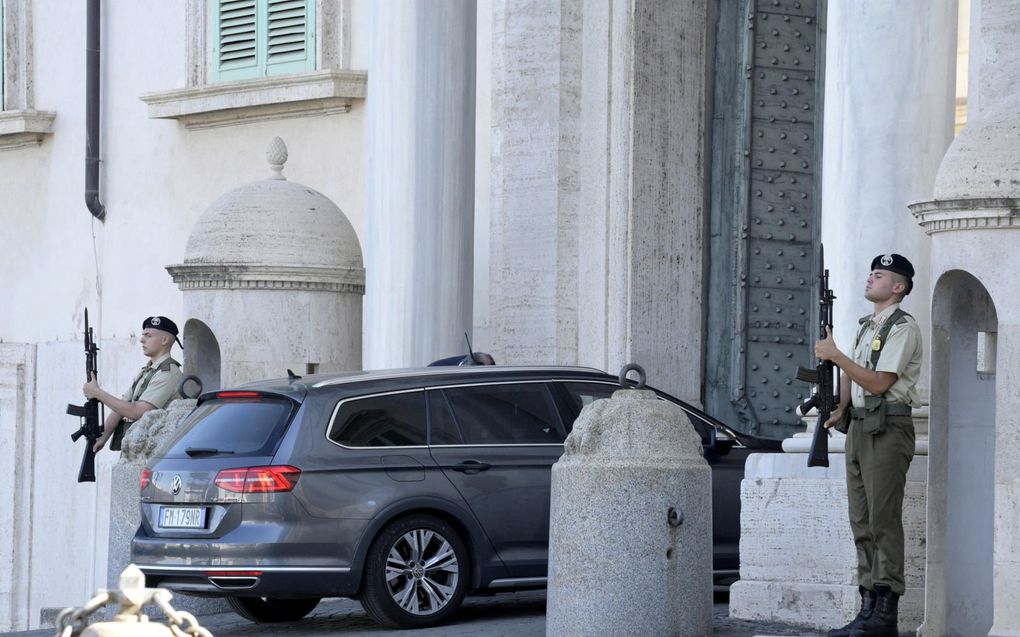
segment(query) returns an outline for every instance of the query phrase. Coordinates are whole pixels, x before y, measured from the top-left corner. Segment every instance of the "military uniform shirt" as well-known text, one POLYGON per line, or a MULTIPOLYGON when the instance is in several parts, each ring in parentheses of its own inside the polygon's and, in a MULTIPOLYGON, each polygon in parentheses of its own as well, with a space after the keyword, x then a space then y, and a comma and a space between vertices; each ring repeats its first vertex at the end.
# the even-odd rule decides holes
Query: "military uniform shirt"
POLYGON ((151 404, 157 409, 163 409, 175 397, 180 381, 183 376, 181 369, 176 365, 170 364, 168 371, 152 370, 171 357, 168 353, 154 362, 150 361, 139 373, 128 392, 124 394, 123 399, 131 402, 144 401, 151 404), (145 387, 145 378, 152 373, 151 379, 145 387))
MULTIPOLYGON (((885 395, 889 403, 901 403, 916 407, 921 406, 916 389, 920 374, 922 351, 922 344, 920 330, 913 318, 907 315, 902 323, 896 324, 890 329, 874 371, 895 373, 899 377, 885 395)), ((874 341, 885 322, 900 305, 894 304, 875 315, 861 319, 866 325, 855 348, 853 359, 858 365, 871 369, 870 363, 874 341)), ((864 397, 867 393, 859 384, 851 383, 852 406, 860 408, 864 406, 864 397)))

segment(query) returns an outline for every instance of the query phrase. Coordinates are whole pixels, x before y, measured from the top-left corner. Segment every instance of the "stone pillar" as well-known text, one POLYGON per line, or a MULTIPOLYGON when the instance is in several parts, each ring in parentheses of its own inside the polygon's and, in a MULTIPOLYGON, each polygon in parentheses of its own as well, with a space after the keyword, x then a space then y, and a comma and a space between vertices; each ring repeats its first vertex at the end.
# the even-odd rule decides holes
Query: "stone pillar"
POLYGON ((546 634, 550 637, 628 636, 701 637, 713 634, 711 597, 712 541, 711 469, 703 456, 701 441, 682 409, 643 389, 617 390, 610 400, 599 400, 584 408, 564 446, 564 456, 552 467, 549 548, 549 590, 546 634))
POLYGON ((639 362, 647 372, 650 383, 691 403, 700 404, 703 363, 704 250, 706 230, 707 98, 710 93, 709 2, 664 3, 649 0, 609 3, 593 0, 584 4, 581 100, 582 104, 579 230, 584 250, 579 253, 578 334, 578 363, 604 369, 617 369, 626 362, 639 362))
MULTIPOLYGON (((157 454, 161 447, 175 436, 179 427, 195 407, 196 401, 192 399, 177 399, 168 404, 166 410, 149 410, 129 429, 124 438, 122 452, 111 473, 111 487, 109 549, 107 567, 107 588, 116 590, 122 572, 130 562, 131 541, 140 525, 139 494, 139 481, 142 470, 147 462, 157 454)), ((229 608, 224 599, 175 595, 172 604, 175 610, 201 614, 228 612, 229 608)), ((107 611, 110 616, 116 612, 112 607, 107 611)))
POLYGON ((0 518, 9 521, 0 527, 0 632, 26 629, 30 626, 31 552, 33 473, 36 448, 34 429, 36 347, 30 344, 14 343, 0 343, 0 438, 7 442, 0 447, 0 466, 4 467, 10 486, 10 497, 0 498, 0 518))
POLYGON ((937 175, 933 199, 913 204, 910 209, 932 240, 933 312, 941 328, 933 352, 940 364, 932 367, 932 449, 939 454, 930 465, 929 490, 926 618, 919 634, 931 637, 960 634, 1006 637, 1020 635, 1020 534, 1015 523, 1020 503, 1020 447, 1016 433, 1020 425, 1020 401, 1016 389, 1020 374, 1020 296, 1016 295, 1016 264, 1020 256, 1020 163, 1020 49, 1015 44, 1020 27, 1020 0, 984 0, 975 4, 969 96, 981 97, 968 111, 968 121, 947 152, 937 175), (994 432, 983 432, 979 425, 994 420, 994 432), (991 555, 975 551, 973 547, 992 545, 991 555), (969 441, 965 455, 954 441, 969 441), (985 400, 975 401, 974 390, 985 392, 985 400))
MULTIPOLYGON (((851 347, 858 326, 857 319, 871 310, 862 293, 873 256, 894 251, 908 257, 917 271, 914 288, 903 304, 922 328, 927 350, 930 321, 929 239, 914 223, 906 204, 930 192, 942 157, 952 140, 955 108, 956 2, 864 0, 835 0, 828 3, 825 87, 822 202, 822 238, 832 286, 838 298, 835 305, 835 338, 844 351, 851 347)), ((922 395, 927 397, 929 361, 926 355, 921 380, 922 395)))
POLYGON ((464 334, 472 327, 472 297, 474 165, 475 5, 469 0, 451 0, 437 3, 420 0, 371 3, 371 19, 367 121, 368 177, 366 216, 367 224, 365 334, 364 363, 367 369, 427 364, 434 359, 465 352, 464 334))
POLYGON ((575 364, 577 360, 578 289, 577 269, 580 234, 577 222, 580 185, 578 180, 581 64, 581 0, 525 2, 499 0, 494 3, 490 279, 491 350, 500 364, 575 364))

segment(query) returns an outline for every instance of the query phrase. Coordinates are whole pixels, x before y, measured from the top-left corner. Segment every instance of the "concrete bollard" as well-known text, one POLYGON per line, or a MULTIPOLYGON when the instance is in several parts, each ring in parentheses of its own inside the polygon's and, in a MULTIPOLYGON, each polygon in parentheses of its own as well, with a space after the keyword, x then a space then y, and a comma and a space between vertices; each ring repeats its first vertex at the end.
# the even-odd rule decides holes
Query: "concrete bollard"
POLYGON ((615 392, 610 400, 598 400, 584 408, 565 444, 565 453, 552 469, 549 574, 546 633, 550 637, 592 636, 596 635, 701 637, 713 634, 711 476, 699 436, 680 407, 656 397, 654 391, 627 389, 615 392))
MULTIPOLYGON (((130 545, 140 522, 139 491, 139 478, 145 464, 176 436, 179 428, 196 405, 196 399, 177 399, 168 404, 165 410, 149 410, 125 434, 121 456, 113 467, 111 475, 111 515, 108 550, 108 581, 111 585, 119 580, 120 574, 130 563, 130 545)), ((180 595, 177 599, 178 609, 197 614, 209 614, 231 611, 226 601, 221 599, 180 595)))

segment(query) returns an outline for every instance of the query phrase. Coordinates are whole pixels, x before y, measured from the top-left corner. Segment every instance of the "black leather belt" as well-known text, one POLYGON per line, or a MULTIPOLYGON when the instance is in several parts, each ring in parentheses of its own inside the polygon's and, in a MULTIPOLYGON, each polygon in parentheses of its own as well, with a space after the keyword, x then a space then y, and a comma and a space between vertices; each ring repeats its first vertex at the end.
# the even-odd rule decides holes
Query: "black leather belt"
MULTIPOLYGON (((886 403, 886 416, 912 416, 912 408, 910 405, 899 403, 886 403)), ((852 407, 851 415, 855 419, 863 419, 867 411, 863 408, 852 407)))

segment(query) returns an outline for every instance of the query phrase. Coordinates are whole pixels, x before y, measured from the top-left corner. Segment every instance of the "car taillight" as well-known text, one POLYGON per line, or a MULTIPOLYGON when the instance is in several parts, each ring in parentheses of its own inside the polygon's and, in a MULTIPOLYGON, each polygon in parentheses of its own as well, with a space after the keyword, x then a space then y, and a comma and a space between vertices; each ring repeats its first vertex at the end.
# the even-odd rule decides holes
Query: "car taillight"
POLYGON ((299 468, 287 465, 227 469, 219 471, 214 481, 217 486, 227 491, 242 493, 258 493, 289 492, 294 488, 301 472, 299 468))
POLYGON ((141 473, 139 482, 140 486, 140 490, 144 489, 149 485, 151 481, 152 472, 149 468, 144 468, 141 473))
POLYGON ((215 396, 217 399, 230 400, 241 400, 241 401, 253 399, 257 399, 261 396, 258 392, 244 391, 222 391, 216 393, 215 396))

